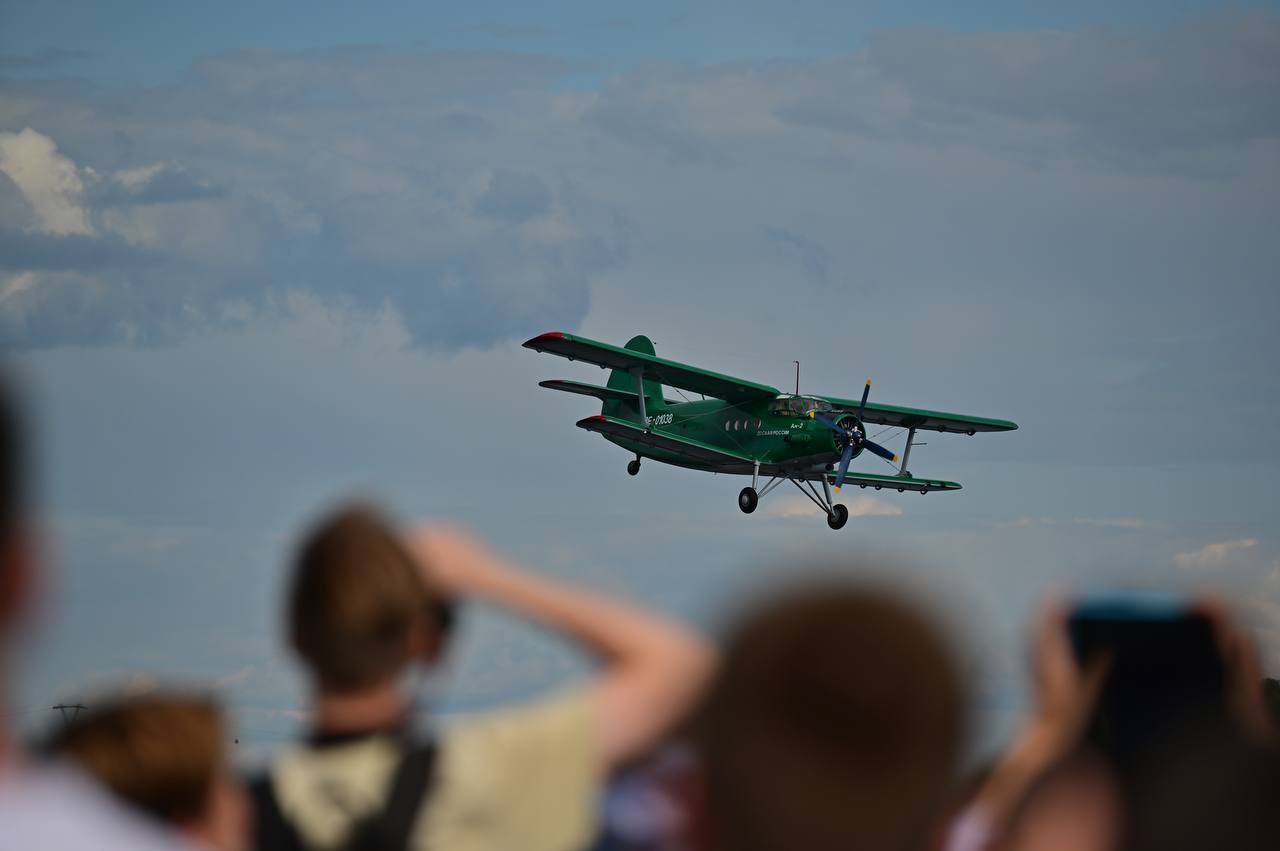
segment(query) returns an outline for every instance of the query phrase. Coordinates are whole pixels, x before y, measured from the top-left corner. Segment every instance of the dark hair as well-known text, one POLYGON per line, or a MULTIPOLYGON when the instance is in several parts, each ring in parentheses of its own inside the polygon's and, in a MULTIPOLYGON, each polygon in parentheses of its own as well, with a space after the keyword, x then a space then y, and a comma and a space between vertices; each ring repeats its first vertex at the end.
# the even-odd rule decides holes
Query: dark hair
POLYGON ((706 829, 722 851, 774 851, 801 848, 811 851, 907 849, 922 847, 936 829, 951 790, 964 726, 962 689, 951 656, 934 627, 913 608, 885 594, 830 581, 787 593, 749 614, 730 634, 722 666, 712 682, 693 728, 707 771, 706 829))
POLYGON ((418 566, 393 527, 377 511, 360 505, 341 509, 324 520, 304 539, 295 562, 289 599, 289 622, 293 645, 322 687, 338 691, 355 691, 375 685, 399 673, 410 661, 409 634, 415 623, 442 631, 448 627, 444 601, 425 584, 418 566))
POLYGON ((25 461, 22 423, 10 380, 0 370, 0 541, 7 541, 19 523, 26 498, 25 461))

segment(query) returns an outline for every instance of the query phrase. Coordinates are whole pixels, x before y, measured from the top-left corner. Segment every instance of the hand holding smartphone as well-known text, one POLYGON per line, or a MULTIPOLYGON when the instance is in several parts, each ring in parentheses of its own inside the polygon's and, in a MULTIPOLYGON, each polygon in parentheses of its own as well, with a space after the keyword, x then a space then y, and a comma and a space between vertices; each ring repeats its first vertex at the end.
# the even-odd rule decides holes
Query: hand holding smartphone
POLYGON ((1112 756, 1122 770, 1153 757, 1162 746, 1177 746, 1181 741, 1225 734, 1231 729, 1228 674, 1215 632, 1214 622, 1202 608, 1188 598, 1163 594, 1128 594, 1086 599, 1075 606, 1067 621, 1067 630, 1077 663, 1084 666, 1105 653, 1111 662, 1086 735, 1090 742, 1112 756))

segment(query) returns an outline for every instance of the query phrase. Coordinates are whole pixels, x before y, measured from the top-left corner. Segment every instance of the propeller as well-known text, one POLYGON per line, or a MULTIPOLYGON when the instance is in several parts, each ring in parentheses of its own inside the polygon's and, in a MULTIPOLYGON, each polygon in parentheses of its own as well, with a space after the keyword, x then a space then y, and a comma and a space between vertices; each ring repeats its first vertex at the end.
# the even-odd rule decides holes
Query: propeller
POLYGON ((825 426, 845 438, 845 444, 842 450, 834 487, 839 491, 846 477, 850 462, 857 451, 865 449, 890 462, 895 462, 897 458, 896 454, 867 438, 862 424, 872 380, 868 379, 863 392, 856 417, 845 419, 843 424, 817 412, 810 412, 810 417, 820 422, 825 426))

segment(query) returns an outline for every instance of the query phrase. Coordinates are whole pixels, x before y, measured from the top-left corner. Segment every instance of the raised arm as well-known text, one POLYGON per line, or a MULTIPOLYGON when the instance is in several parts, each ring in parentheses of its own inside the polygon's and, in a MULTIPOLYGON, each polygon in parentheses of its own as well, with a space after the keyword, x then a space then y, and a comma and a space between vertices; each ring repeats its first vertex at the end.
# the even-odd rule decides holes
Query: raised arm
POLYGON ((603 666, 591 686, 602 771, 607 771, 652 746, 693 704, 712 668, 715 656, 709 644, 695 633, 673 621, 622 602, 528 572, 490 550, 472 536, 455 529, 431 526, 415 530, 408 543, 423 567, 427 580, 447 593, 482 600, 512 611, 572 638, 600 659, 603 666))
POLYGON ((1046 602, 1039 615, 1033 645, 1034 698, 1032 709, 1011 744, 981 787, 963 817, 970 822, 954 833, 947 845, 948 851, 969 851, 988 848, 1007 830, 1013 814, 1038 779, 1077 744, 1084 731, 1097 700, 1110 665, 1110 657, 1100 657, 1083 670, 1076 664, 1066 633, 1067 611, 1061 601, 1046 602))

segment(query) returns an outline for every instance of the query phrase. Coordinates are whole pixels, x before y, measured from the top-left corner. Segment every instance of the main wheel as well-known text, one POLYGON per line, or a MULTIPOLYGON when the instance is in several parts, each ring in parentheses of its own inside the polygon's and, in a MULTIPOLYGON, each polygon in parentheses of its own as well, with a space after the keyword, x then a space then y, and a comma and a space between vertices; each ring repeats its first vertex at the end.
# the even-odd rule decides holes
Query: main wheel
POLYGON ((755 489, 751 487, 745 487, 740 492, 738 496, 738 504, 740 509, 743 513, 750 514, 755 510, 758 504, 758 495, 755 489))
POLYGON ((627 471, 629 475, 634 476, 638 474, 641 465, 639 459, 634 459, 627 464, 627 471))
POLYGON ((834 530, 841 529, 847 522, 849 515, 847 507, 842 504, 835 504, 832 509, 832 513, 828 516, 827 521, 828 526, 834 530))

